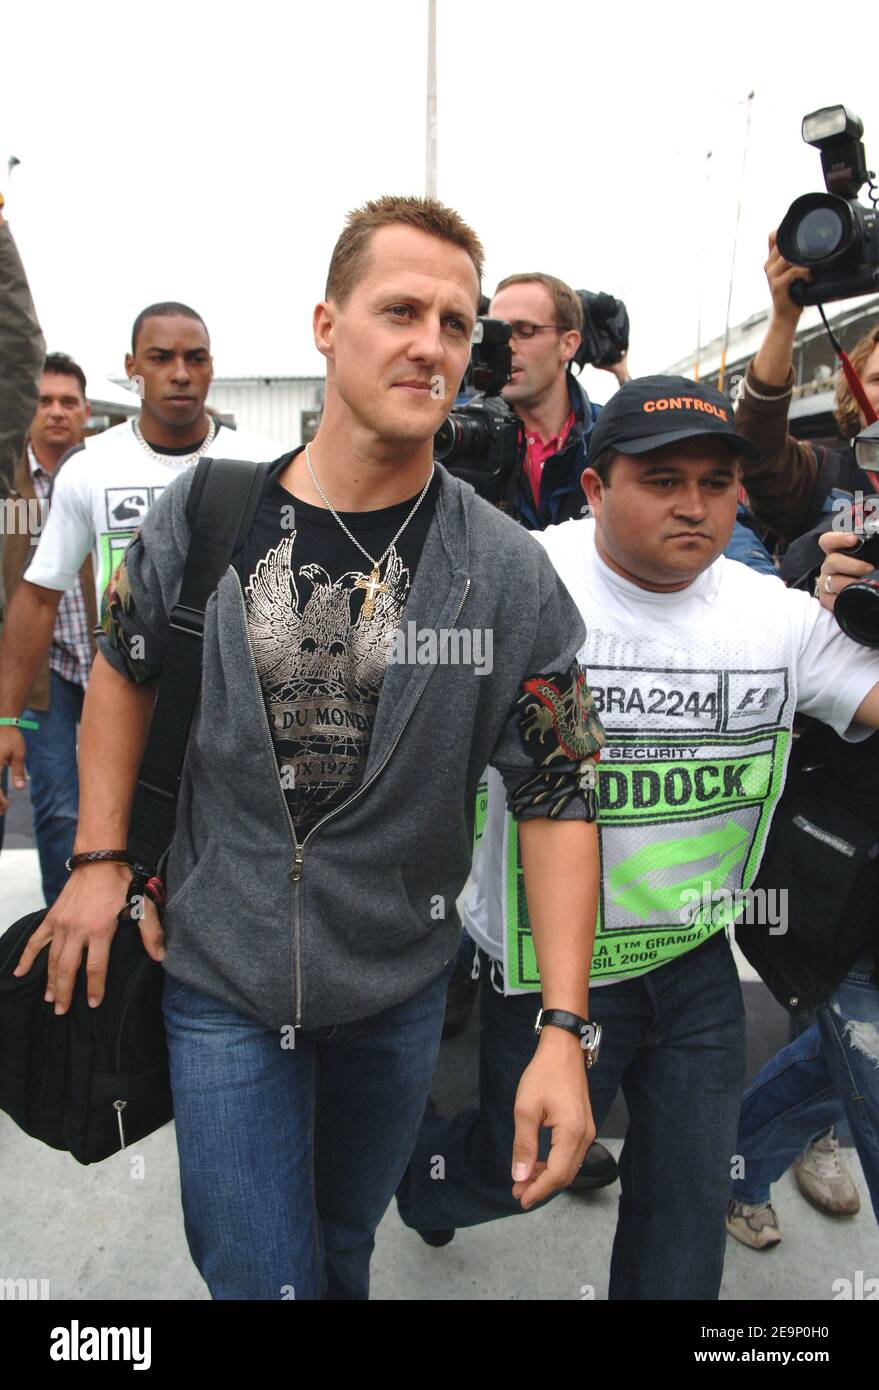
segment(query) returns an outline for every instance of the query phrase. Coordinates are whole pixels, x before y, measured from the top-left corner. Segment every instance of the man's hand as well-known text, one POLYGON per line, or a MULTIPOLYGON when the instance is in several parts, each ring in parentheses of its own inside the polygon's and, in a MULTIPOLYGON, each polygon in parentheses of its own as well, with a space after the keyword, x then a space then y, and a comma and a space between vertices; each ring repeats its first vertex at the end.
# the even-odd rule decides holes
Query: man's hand
MULTIPOLYGON (((50 942, 46 1001, 55 1003, 55 1014, 64 1014, 69 1007, 83 951, 87 951, 88 1003, 94 1008, 103 1001, 110 946, 117 928, 117 918, 125 903, 131 874, 124 864, 96 863, 74 870, 58 899, 25 948, 13 974, 19 976, 26 974, 40 950, 50 942)), ((155 904, 144 896, 143 913, 139 925, 144 946, 151 958, 160 962, 164 955, 164 938, 155 904)))
MULTIPOLYGON (((12 786, 17 790, 23 790, 26 786, 25 764, 26 744, 20 729, 16 726, 0 725, 0 773, 8 764, 11 768, 12 786)), ((0 789, 0 814, 5 814, 9 806, 9 799, 0 789)))
POLYGON ((547 1026, 541 1033, 536 1053, 520 1080, 514 1109, 515 1133, 512 1158, 513 1195, 527 1211, 573 1181, 595 1136, 587 1085, 584 1052, 576 1036, 554 1026, 547 1026), (537 1162, 539 1130, 542 1125, 552 1129, 552 1146, 547 1162, 537 1162))
POLYGON ((783 387, 789 383, 795 337, 802 310, 790 297, 790 286, 797 279, 811 280, 811 271, 803 267, 793 266, 783 258, 776 245, 776 232, 769 233, 769 255, 764 267, 772 300, 772 307, 765 338, 753 361, 752 368, 758 379, 770 386, 783 387))
POLYGON ((793 265, 786 260, 777 249, 776 232, 771 231, 768 238, 769 255, 764 267, 772 300, 772 313, 776 319, 786 321, 794 327, 798 324, 802 311, 802 306, 796 304, 790 297, 790 286, 796 279, 812 280, 812 271, 804 267, 793 265))
POLYGON ((596 364, 598 370, 603 370, 608 372, 615 376, 619 386, 622 386, 632 379, 628 366, 626 350, 617 362, 604 366, 599 366, 596 364))
POLYGON ((857 543, 859 538, 852 533, 835 531, 828 531, 819 537, 819 544, 827 556, 820 571, 816 589, 816 596, 823 607, 832 612, 839 593, 853 581, 861 578, 876 567, 872 564, 846 553, 846 549, 857 543))

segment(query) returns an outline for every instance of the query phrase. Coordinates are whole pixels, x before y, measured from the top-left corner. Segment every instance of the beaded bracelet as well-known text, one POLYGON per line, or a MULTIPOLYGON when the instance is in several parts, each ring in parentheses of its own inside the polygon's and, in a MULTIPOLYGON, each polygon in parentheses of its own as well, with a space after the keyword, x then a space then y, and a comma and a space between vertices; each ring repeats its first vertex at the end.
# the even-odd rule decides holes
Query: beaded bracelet
POLYGON ((0 717, 0 726, 7 726, 16 727, 24 729, 38 730, 40 726, 38 721, 31 720, 17 717, 0 717))

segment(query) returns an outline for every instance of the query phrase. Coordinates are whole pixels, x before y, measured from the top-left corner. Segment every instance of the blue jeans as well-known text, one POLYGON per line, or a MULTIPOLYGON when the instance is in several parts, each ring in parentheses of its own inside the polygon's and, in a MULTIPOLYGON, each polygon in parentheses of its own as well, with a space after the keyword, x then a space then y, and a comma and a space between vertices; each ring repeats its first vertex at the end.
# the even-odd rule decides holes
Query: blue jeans
POLYGON ((243 1017, 211 998, 166 974, 163 1003, 168 1040, 186 1236, 192 1257, 215 1299, 264 1300, 367 1299, 374 1234, 399 1182, 414 1145, 438 1051, 451 965, 411 999, 363 1021, 310 1031, 279 1034, 243 1017))
MULTIPOLYGON (((736 966, 723 932, 697 949, 641 977, 590 990, 590 1017, 604 1028, 599 1059, 588 1075, 593 1117, 599 1131, 621 1086, 631 1120, 619 1163, 622 1194, 611 1266, 611 1299, 714 1299, 719 1293, 725 1248, 725 1217, 744 1072, 744 1010, 736 966)), ((480 952, 480 1109, 445 1119, 429 1106, 407 1174, 397 1193, 400 1215, 408 1226, 423 1231, 469 1226, 522 1211, 512 1194, 513 1107, 518 1080, 534 1053, 538 995, 504 996, 496 990, 500 969, 480 952)), ((549 1135, 542 1135, 541 1156, 547 1151, 549 1135)), ((588 1218, 582 1233, 589 1240, 588 1218)))
POLYGON ((66 860, 72 853, 78 814, 77 732, 84 698, 83 686, 66 680, 50 669, 50 705, 48 711, 24 710, 23 717, 37 721, 40 727, 37 731, 25 730, 26 765, 29 778, 34 830, 40 862, 43 891, 47 906, 51 907, 65 885, 68 875, 66 860))
POLYGON ((846 1118, 861 1161, 876 1216, 879 1221, 879 989, 871 980, 873 965, 871 956, 857 962, 831 999, 818 1010, 817 1022, 776 1055, 761 1070, 746 1093, 742 1108, 737 1151, 744 1159, 744 1177, 734 1182, 733 1195, 737 1201, 757 1205, 770 1201, 771 1186, 816 1138, 846 1118))

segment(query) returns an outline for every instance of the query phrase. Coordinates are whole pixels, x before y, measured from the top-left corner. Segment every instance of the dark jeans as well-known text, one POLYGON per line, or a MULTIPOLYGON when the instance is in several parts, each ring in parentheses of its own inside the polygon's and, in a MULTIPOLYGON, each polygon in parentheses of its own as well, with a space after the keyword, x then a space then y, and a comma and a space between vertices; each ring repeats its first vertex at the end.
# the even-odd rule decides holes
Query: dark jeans
MULTIPOLYGON (((8 765, 0 773, 0 788, 5 796, 8 794, 8 765)), ((0 816, 0 852, 2 849, 5 827, 5 813, 0 816)))
POLYGON ((43 891, 47 906, 51 907, 65 885, 68 875, 66 860, 72 853, 78 814, 77 732, 84 698, 83 686, 66 680, 50 669, 50 706, 48 711, 24 710, 23 717, 38 721, 39 730, 23 730, 26 743, 26 765, 29 778, 35 837, 40 861, 43 891))
MULTIPOLYGON (((621 1086, 631 1118, 620 1160, 621 1199, 610 1274, 611 1299, 715 1299, 719 1293, 725 1248, 725 1219, 744 1072, 744 1010, 736 966, 723 932, 697 949, 641 977, 590 990, 590 1017, 604 1028, 598 1064, 588 1073, 595 1128, 600 1129, 621 1086)), ((491 963, 481 952, 480 1109, 445 1119, 429 1107, 411 1163, 396 1196, 404 1223, 422 1231, 469 1226, 522 1211, 511 1195, 511 1154, 514 1130, 513 1104, 520 1075, 532 1057, 536 1041, 533 1026, 540 999, 535 995, 503 996, 493 987, 491 963)), ((589 1241, 588 1213, 583 1215, 583 1239, 589 1241)))
POLYGON ((451 965, 414 997, 365 1021, 295 1034, 295 1040, 246 1019, 202 993, 166 975, 163 1008, 167 1028, 186 1235, 192 1257, 216 1300, 367 1299, 374 1233, 398 1185, 414 1145, 438 1051, 451 965))
POLYGON ((771 1186, 816 1138, 846 1118, 861 1161, 877 1220, 879 1216, 879 989, 871 979, 873 964, 870 957, 856 962, 836 992, 818 1011, 817 1022, 766 1063, 747 1091, 742 1108, 737 1148, 744 1161, 744 1176, 734 1183, 733 1194, 738 1201, 760 1206, 770 1200, 771 1186))

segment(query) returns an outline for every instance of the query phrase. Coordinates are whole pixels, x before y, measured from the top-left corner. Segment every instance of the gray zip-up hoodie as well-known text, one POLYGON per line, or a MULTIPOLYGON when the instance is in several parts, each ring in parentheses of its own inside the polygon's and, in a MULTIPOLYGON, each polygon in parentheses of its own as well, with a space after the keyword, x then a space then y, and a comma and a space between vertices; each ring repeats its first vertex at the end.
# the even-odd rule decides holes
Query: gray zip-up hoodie
MULTIPOLYGON (((544 551, 529 534, 439 467, 440 483, 435 510, 404 611, 402 629, 482 629, 493 633, 492 670, 479 675, 473 665, 390 664, 384 677, 362 782, 342 806, 328 813, 298 844, 289 815, 248 635, 241 583, 231 565, 206 608, 202 684, 181 781, 176 831, 167 865, 166 966, 170 974, 268 1027, 317 1027, 367 1017, 415 994, 442 970, 455 950, 460 927, 455 904, 469 872, 473 842, 475 791, 486 764, 497 766, 510 793, 563 754, 557 739, 540 724, 539 760, 525 743, 516 702, 529 675, 569 671, 585 636, 581 617, 544 551)), ((126 601, 152 661, 163 652, 169 612, 178 597, 189 532, 184 510, 194 468, 166 488, 126 553, 126 601)), ((133 678, 122 651, 105 637, 98 642, 102 655, 119 673, 133 678)), ((576 794, 561 813, 564 818, 589 818, 586 801, 576 794)), ((519 816, 546 815, 550 805, 536 794, 519 816)))

